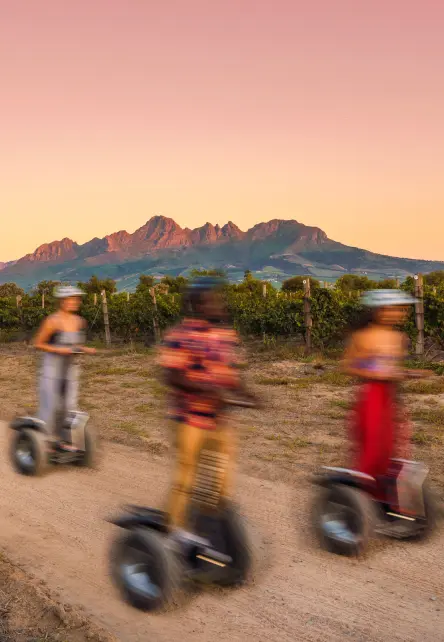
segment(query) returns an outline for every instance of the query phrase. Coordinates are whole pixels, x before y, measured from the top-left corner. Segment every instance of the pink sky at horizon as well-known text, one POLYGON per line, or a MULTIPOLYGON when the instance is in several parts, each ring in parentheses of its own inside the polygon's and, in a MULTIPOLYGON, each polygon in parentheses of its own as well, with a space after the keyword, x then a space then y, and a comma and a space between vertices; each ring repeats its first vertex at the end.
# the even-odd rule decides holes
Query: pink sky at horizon
POLYGON ((2 81, 0 180, 0 261, 11 260, 35 249, 39 244, 68 236, 81 243, 123 229, 132 232, 157 212, 173 218, 182 226, 195 227, 209 221, 222 224, 231 219, 243 229, 272 218, 291 218, 323 228, 332 239, 385 254, 444 260, 444 40, 444 5, 436 0, 361 0, 313 0, 309 3, 292 0, 165 0, 161 3, 139 0, 100 0, 63 3, 58 0, 2 0, 0 27, 0 73, 2 81))

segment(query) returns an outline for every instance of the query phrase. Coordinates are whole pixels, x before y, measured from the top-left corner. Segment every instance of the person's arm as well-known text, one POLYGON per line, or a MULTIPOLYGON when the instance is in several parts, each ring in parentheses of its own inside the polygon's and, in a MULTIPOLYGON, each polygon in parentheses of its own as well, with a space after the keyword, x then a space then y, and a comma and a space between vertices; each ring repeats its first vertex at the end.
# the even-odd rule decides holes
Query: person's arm
POLYGON ((53 315, 45 319, 41 325, 34 339, 33 344, 36 349, 46 352, 61 355, 67 355, 72 354, 71 348, 64 346, 58 346, 49 343, 50 339, 57 330, 53 315))

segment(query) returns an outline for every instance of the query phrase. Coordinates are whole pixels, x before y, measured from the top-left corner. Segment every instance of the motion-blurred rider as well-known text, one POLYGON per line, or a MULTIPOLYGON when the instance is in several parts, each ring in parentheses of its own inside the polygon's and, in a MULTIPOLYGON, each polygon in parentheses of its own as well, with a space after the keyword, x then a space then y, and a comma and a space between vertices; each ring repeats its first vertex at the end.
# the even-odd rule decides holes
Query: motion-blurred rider
MULTIPOLYGON (((236 332, 226 325, 226 311, 221 290, 221 281, 212 277, 201 277, 191 283, 186 294, 186 318, 166 336, 161 353, 160 362, 166 373, 166 380, 171 392, 170 416, 175 421, 177 455, 173 486, 169 497, 168 512, 173 536, 183 542, 190 541, 196 542, 200 539, 187 531, 187 515, 191 493, 197 470, 199 452, 210 430, 219 442, 221 454, 226 454, 231 465, 234 458, 235 445, 234 436, 223 417, 224 395, 229 390, 236 391, 242 387, 237 363, 238 338, 236 332)), ((226 473, 222 495, 227 496, 231 482, 232 466, 226 473)))
POLYGON ((65 414, 77 410, 78 400, 78 390, 79 368, 72 356, 80 351, 86 354, 94 354, 96 349, 84 347, 86 322, 78 313, 84 293, 78 288, 70 286, 61 286, 55 289, 55 296, 59 301, 59 306, 57 311, 47 317, 42 323, 34 339, 34 347, 44 353, 39 378, 39 407, 38 416, 46 425, 50 433, 55 437, 60 437, 60 448, 67 450, 73 450, 72 446, 64 441, 61 435, 57 435, 57 418, 59 412, 65 414))

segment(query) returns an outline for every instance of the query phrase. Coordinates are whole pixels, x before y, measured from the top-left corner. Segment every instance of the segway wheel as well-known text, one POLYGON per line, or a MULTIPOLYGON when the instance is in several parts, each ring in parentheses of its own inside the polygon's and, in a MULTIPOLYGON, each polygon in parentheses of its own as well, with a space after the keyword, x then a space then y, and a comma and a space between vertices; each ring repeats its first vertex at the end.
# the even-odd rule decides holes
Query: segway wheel
POLYGON ((214 549, 231 559, 229 563, 221 567, 204 564, 205 570, 201 569, 194 575, 199 578, 205 583, 210 583, 226 587, 244 584, 248 576, 252 565, 252 554, 251 547, 243 521, 233 504, 225 501, 216 515, 209 515, 197 512, 193 515, 197 534, 208 539, 214 549))
POLYGON ((363 492, 355 488, 343 485, 333 485, 324 489, 314 506, 313 515, 313 527, 322 547, 332 553, 349 556, 359 555, 366 549, 373 530, 374 522, 373 506, 370 498, 363 492))
POLYGON ((428 485, 424 483, 423 492, 423 497, 425 513, 425 520, 416 522, 413 524, 411 532, 406 534, 407 535, 401 539, 412 541, 420 541, 428 539, 432 534, 435 531, 438 519, 438 504, 435 496, 428 485))
POLYGON ((45 436, 36 430, 27 428, 17 431, 12 441, 11 456, 15 468, 19 473, 30 476, 38 476, 43 474, 49 466, 49 461, 47 452, 45 436))
POLYGON ((126 601, 134 607, 143 611, 154 611, 168 607, 173 601, 175 591, 179 585, 180 573, 180 567, 173 551, 165 546, 161 535, 153 531, 140 529, 127 532, 112 545, 110 557, 110 563, 111 577, 126 601))
POLYGON ((92 427, 86 425, 84 428, 85 450, 76 462, 78 466, 90 468, 95 468, 97 464, 97 439, 96 434, 92 427))
POLYGON ((223 510, 222 523, 222 527, 226 544, 226 551, 233 561, 227 568, 227 572, 218 583, 222 586, 233 586, 243 584, 247 579, 251 570, 252 564, 252 550, 251 545, 243 519, 235 507, 231 502, 227 502, 223 510))

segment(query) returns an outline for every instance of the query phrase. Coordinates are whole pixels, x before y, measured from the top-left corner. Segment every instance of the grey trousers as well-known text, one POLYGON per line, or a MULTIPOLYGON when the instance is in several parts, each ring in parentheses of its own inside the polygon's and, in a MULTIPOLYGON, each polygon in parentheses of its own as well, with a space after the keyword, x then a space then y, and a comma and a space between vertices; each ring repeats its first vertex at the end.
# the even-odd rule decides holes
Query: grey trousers
POLYGON ((61 413, 65 414, 70 411, 74 411, 78 410, 78 366, 74 364, 69 364, 68 367, 62 358, 57 355, 51 355, 47 354, 43 361, 41 373, 39 379, 39 403, 38 418, 45 422, 48 433, 56 437, 58 431, 57 418, 61 413))

